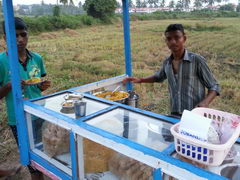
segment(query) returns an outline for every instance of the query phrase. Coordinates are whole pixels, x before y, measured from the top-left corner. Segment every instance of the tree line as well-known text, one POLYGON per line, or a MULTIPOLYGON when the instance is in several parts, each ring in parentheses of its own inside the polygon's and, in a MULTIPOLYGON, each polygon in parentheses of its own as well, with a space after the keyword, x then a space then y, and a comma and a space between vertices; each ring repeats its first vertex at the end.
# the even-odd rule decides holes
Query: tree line
MULTIPOLYGON (((168 2, 168 5, 166 0, 136 0, 136 3, 134 4, 133 0, 129 0, 129 7, 134 8, 132 7, 140 8, 144 8, 148 7, 151 8, 168 7, 173 7, 171 8, 178 7, 182 7, 187 8, 190 6, 191 2, 191 0, 172 0, 168 2)), ((212 6, 217 3, 218 4, 222 3, 223 1, 225 4, 229 3, 229 0, 195 0, 192 2, 192 6, 198 8, 200 8, 204 6, 208 5, 212 6)), ((121 3, 117 1, 119 9, 121 7, 121 3)))

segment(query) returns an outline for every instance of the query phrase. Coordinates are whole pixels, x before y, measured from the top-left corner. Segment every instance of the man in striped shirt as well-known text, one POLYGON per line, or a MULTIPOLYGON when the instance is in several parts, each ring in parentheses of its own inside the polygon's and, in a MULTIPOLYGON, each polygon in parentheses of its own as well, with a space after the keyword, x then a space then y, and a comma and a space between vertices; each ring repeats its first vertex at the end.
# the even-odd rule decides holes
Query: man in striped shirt
POLYGON ((153 75, 148 77, 143 78, 129 77, 123 80, 124 83, 128 81, 135 83, 146 83, 161 82, 167 79, 170 96, 171 115, 181 116, 184 109, 191 110, 196 107, 207 107, 218 94, 219 96, 220 89, 219 85, 213 76, 208 66, 207 66, 205 58, 197 54, 190 52, 185 49, 185 45, 186 37, 183 26, 180 24, 170 24, 165 31, 165 40, 168 47, 171 51, 171 55, 164 60, 163 65, 160 70, 153 75), (207 95, 205 93, 205 88, 209 89, 207 95))

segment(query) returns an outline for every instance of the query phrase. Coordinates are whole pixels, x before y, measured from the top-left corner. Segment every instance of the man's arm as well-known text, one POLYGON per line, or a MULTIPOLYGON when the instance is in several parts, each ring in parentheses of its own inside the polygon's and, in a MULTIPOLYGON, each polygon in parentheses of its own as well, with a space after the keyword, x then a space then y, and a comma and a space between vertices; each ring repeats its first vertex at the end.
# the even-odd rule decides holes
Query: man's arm
POLYGON ((207 95, 199 104, 198 103, 196 107, 208 107, 209 105, 217 95, 217 92, 213 90, 209 90, 207 95))
POLYGON ((123 81, 123 83, 126 83, 128 81, 135 83, 151 83, 156 82, 156 79, 154 75, 152 76, 151 76, 143 78, 129 77, 125 78, 123 81))
POLYGON ((8 83, 1 87, 0 88, 0 99, 4 98, 6 95, 7 97, 7 95, 11 90, 12 89, 11 84, 9 81, 8 83))
POLYGON ((208 107, 211 102, 212 102, 215 97, 220 95, 220 87, 218 83, 214 77, 207 64, 206 65, 206 60, 202 57, 201 57, 198 62, 198 75, 204 86, 208 89, 208 93, 207 96, 195 107, 208 107))

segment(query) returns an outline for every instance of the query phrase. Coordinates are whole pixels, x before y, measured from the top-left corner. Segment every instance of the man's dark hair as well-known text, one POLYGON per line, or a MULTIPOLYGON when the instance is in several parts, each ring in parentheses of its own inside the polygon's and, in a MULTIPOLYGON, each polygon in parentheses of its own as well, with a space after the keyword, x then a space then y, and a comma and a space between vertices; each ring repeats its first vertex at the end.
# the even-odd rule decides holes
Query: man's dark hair
POLYGON ((165 33, 175 31, 180 31, 184 34, 185 34, 183 25, 181 24, 171 24, 166 28, 165 33))
MULTIPOLYGON (((23 21, 24 20, 18 17, 16 17, 14 18, 15 24, 16 31, 17 30, 26 30, 27 32, 27 28, 28 30, 26 23, 23 21)), ((5 22, 3 21, 2 25, 4 34, 6 34, 5 27, 5 22)))

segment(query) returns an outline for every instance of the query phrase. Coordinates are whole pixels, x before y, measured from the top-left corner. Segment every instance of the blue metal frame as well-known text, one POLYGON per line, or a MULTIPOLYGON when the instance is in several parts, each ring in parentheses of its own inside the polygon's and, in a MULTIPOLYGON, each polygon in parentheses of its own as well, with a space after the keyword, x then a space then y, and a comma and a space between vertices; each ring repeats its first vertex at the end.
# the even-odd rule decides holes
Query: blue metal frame
POLYGON ((8 56, 10 60, 9 63, 10 63, 11 77, 12 90, 14 106, 15 113, 18 132, 18 136, 20 155, 20 159, 22 164, 25 165, 29 164, 29 155, 27 150, 29 149, 28 139, 27 128, 24 113, 22 99, 22 94, 20 82, 20 78, 18 66, 18 58, 16 42, 16 36, 14 18, 12 0, 3 0, 3 10, 5 22, 6 37, 7 45, 8 49, 7 47, 8 56))
MULTIPOLYGON (((23 102, 21 94, 19 70, 18 69, 18 59, 16 43, 12 0, 3 0, 3 8, 6 30, 8 51, 10 62, 10 66, 12 78, 12 88, 14 100, 15 113, 18 118, 17 121, 17 126, 19 135, 20 151, 20 155, 21 163, 25 165, 29 164, 29 158, 37 162, 46 169, 62 179, 77 179, 77 169, 76 150, 74 136, 75 136, 74 132, 70 132, 70 144, 72 163, 72 177, 60 170, 38 155, 30 151, 28 140, 26 121, 24 116, 23 103, 28 106, 52 116, 63 120, 71 124, 75 124, 89 131, 101 136, 142 152, 145 154, 152 156, 193 173, 204 178, 224 180, 225 178, 217 175, 196 167, 190 164, 171 157, 170 155, 174 150, 173 144, 172 144, 162 152, 157 151, 131 141, 125 138, 117 136, 113 134, 89 125, 85 121, 101 114, 112 110, 119 107, 127 109, 135 112, 162 119, 169 122, 174 123, 179 122, 176 119, 134 108, 105 100, 86 94, 83 94, 89 98, 107 103, 111 105, 110 107, 80 119, 82 121, 76 121, 76 119, 70 118, 35 104, 29 101, 23 102)), ((131 60, 130 35, 128 4, 128 0, 122 0, 123 6, 124 37, 125 49, 126 74, 130 76, 132 75, 131 60)), ((154 170, 154 179, 161 179, 161 169, 154 170)), ((132 89, 131 84, 127 84, 127 88, 132 89)), ((43 97, 38 99, 45 98, 43 97)))
MULTIPOLYGON (((128 76, 132 76, 132 72, 131 57, 131 51, 130 36, 129 13, 128 4, 128 0, 122 0, 123 17, 124 35, 125 59, 125 63, 126 73, 128 76)), ((132 90, 132 84, 128 82, 127 85, 127 90, 132 90)))
POLYGON ((50 172, 51 172, 58 177, 64 180, 71 180, 72 178, 72 177, 55 167, 55 166, 47 161, 43 158, 36 154, 37 153, 30 152, 30 159, 38 163, 39 164, 43 167, 50 172))
POLYGON ((77 155, 76 146, 75 135, 71 130, 70 135, 70 151, 71 155, 72 169, 72 178, 73 180, 77 180, 78 178, 77 162, 77 158, 76 153, 77 155))
POLYGON ((153 172, 153 179, 156 180, 162 180, 162 176, 161 169, 155 169, 153 172))
MULTIPOLYGON (((104 130, 94 127, 84 122, 84 121, 88 119, 92 119, 94 117, 92 114, 83 118, 82 117, 82 121, 76 121, 75 119, 62 115, 58 113, 45 108, 39 105, 34 104, 28 101, 27 101, 23 103, 34 108, 42 112, 44 112, 54 117, 56 117, 65 121, 72 124, 76 124, 81 127, 89 131, 108 139, 112 140, 116 142, 127 146, 131 148, 142 152, 145 154, 152 156, 169 163, 176 166, 180 167, 195 174, 204 178, 210 179, 214 179, 225 180, 226 178, 212 173, 194 166, 188 163, 181 161, 170 156, 170 155, 173 151, 173 144, 170 144, 168 148, 161 152, 152 149, 144 146, 122 137, 120 137, 104 130)), ((139 110, 136 108, 132 108, 128 106, 125 108, 136 112, 139 110)), ((94 114, 97 116, 103 113, 100 111, 94 114)), ((124 105, 117 103, 119 108, 120 107, 124 106, 124 105)), ((109 112, 112 108, 108 108, 109 112)), ((157 175, 160 173, 156 171, 157 175)), ((113 104, 114 108, 116 108, 115 104, 114 106, 113 104)), ((161 115, 158 117, 162 117, 161 115)))

